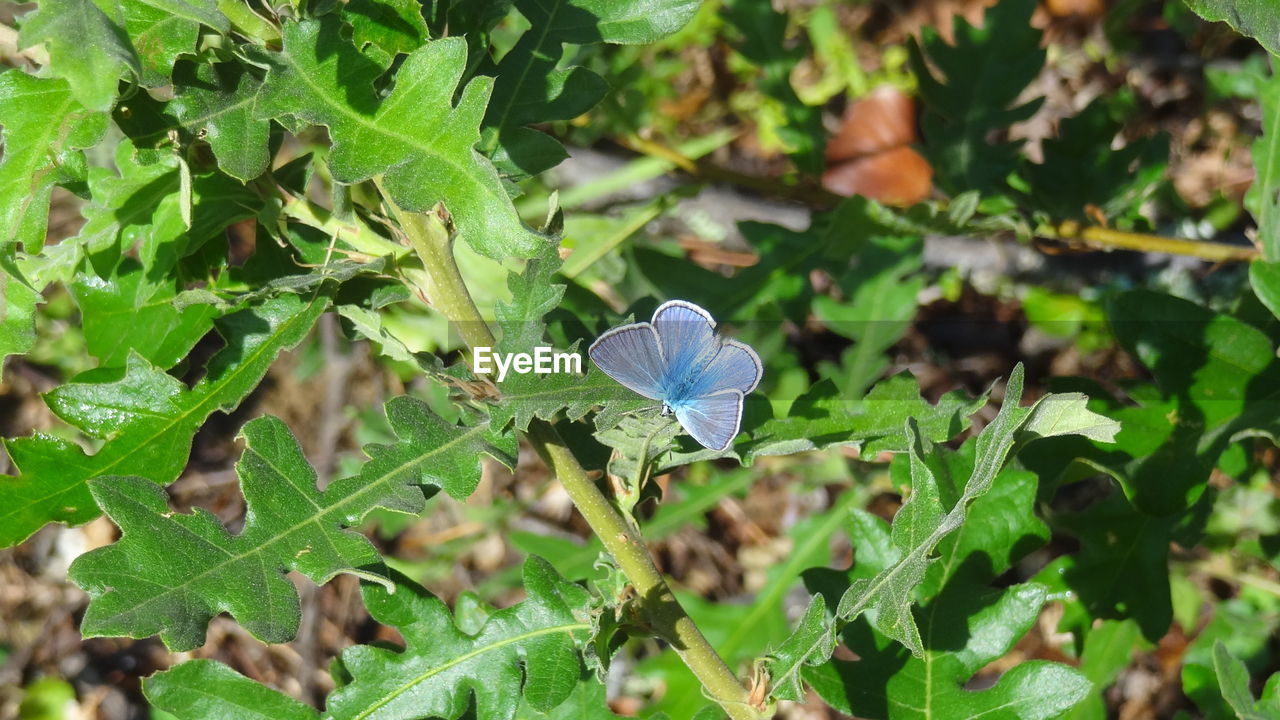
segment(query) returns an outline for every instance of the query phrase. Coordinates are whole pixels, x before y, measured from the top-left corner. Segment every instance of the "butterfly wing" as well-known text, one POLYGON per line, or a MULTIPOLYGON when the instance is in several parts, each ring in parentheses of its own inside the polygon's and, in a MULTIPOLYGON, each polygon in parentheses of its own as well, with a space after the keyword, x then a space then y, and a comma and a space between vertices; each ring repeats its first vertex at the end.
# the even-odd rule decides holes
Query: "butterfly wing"
POLYGON ((736 340, 723 340, 718 351, 697 377, 690 394, 694 397, 700 397, 717 393, 729 389, 735 389, 746 395, 754 390, 762 377, 763 370, 760 358, 750 346, 736 340))
POLYGON ((651 399, 662 399, 665 367, 656 331, 650 323, 636 323, 612 329, 603 334, 590 346, 588 353, 593 362, 608 375, 636 393, 651 399))
POLYGON ((742 415, 743 393, 734 387, 723 391, 700 397, 674 408, 677 419, 685 430, 698 442, 709 449, 719 451, 725 450, 738 434, 742 415))
POLYGON ((652 323, 666 362, 666 368, 673 385, 678 385, 680 380, 700 371, 703 366, 712 359, 719 348, 719 342, 714 334, 715 322, 707 311, 692 303, 673 299, 661 305, 654 313, 652 323))

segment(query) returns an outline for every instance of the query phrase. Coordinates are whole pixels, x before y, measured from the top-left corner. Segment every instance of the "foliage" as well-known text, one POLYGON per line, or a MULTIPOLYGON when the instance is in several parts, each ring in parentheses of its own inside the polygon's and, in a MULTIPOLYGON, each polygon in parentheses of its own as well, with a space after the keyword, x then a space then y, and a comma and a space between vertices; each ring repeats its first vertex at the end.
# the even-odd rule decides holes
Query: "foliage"
POLYGON ((1280 53, 1280 28, 1271 7, 1261 0, 1187 0, 1188 6, 1206 20, 1227 22, 1239 32, 1255 39, 1272 53, 1280 53))
POLYGON ((378 553, 364 537, 343 530, 356 525, 376 506, 411 513, 420 511, 424 497, 442 488, 459 500, 469 495, 479 481, 478 455, 484 452, 512 464, 513 438, 492 433, 486 424, 455 426, 433 415, 421 402, 403 396, 387 404, 387 417, 400 442, 367 448, 370 458, 358 475, 335 482, 322 493, 315 490, 316 478, 287 428, 277 418, 261 417, 244 426, 245 453, 238 466, 250 518, 242 531, 233 537, 206 512, 178 515, 169 509, 162 491, 145 478, 105 476, 90 483, 95 501, 123 531, 121 541, 78 558, 68 574, 93 598, 81 627, 85 635, 159 636, 173 649, 185 650, 201 646, 206 623, 221 609, 231 614, 254 635, 273 643, 293 638, 300 615, 295 591, 281 570, 294 570, 321 584, 341 572, 386 579, 378 553))
MULTIPOLYGON (((88 604, 64 609, 84 637, 158 638, 174 654, 141 687, 157 718, 615 718, 614 709, 655 717, 756 720, 808 699, 860 718, 1103 718, 1115 713, 1106 693, 1154 648, 1178 647, 1162 678, 1206 718, 1275 716, 1280 521, 1274 483, 1280 423, 1280 71, 1275 13, 1262 1, 1190 0, 1155 22, 1189 54, 1225 46, 1194 16, 1223 21, 1263 45, 1236 72, 1215 61, 1195 120, 1237 112, 1231 132, 1194 139, 1140 79, 1147 65, 1116 39, 1139 10, 1122 2, 1087 42, 1030 0, 1009 0, 870 54, 883 20, 826 0, 791 5, 740 0, 366 0, 262 3, 204 0, 43 0, 14 22, 16 46, 0 79, 0 355, 5 454, 0 481, 0 543, 12 558, 77 552, 66 573, 88 604), (739 435, 721 452, 701 447, 657 407, 592 366, 584 350, 607 329, 643 318, 671 298, 705 306, 723 334, 752 345, 765 367, 760 387, 744 399, 739 435), (875 79, 916 92, 921 114, 883 132, 894 149, 914 144, 931 166, 935 192, 909 208, 821 191, 826 134, 875 79), (307 640, 307 582, 347 589, 368 614, 356 635, 328 648, 326 692, 271 687, 218 643, 233 625, 265 644, 307 640), (1256 177, 1196 206, 1170 178, 1208 139, 1218 160, 1250 154, 1256 177), (1035 240, 1037 248, 1123 247, 1150 251, 1140 260, 1044 255, 984 271, 985 242, 1035 240), (475 367, 477 347, 512 355, 544 348, 585 358, 580 372, 493 374, 475 367), (219 441, 237 461, 217 505, 186 501, 191 484, 211 493, 200 450, 219 441), (598 175, 568 150, 645 152, 598 175), (1251 264, 1188 269, 1151 259, 1167 251, 1251 264), (496 561, 460 574, 463 553, 492 540, 496 561), (424 511, 449 518, 449 529, 420 541, 424 511)), ((76 682, 27 675, 20 717, 61 716, 97 668, 76 682)))
POLYGON ((192 438, 211 412, 233 409, 261 380, 278 353, 300 342, 330 302, 330 292, 318 292, 308 299, 288 295, 225 317, 220 325, 228 346, 208 361, 203 379, 190 389, 134 352, 124 366, 96 372, 94 377, 60 386, 45 397, 50 409, 69 424, 103 441, 92 455, 69 440, 41 433, 4 441, 18 475, 3 478, 6 498, 0 541, 9 546, 24 539, 49 522, 82 523, 98 516, 99 510, 87 483, 101 475, 128 475, 164 485, 175 480, 185 466, 192 438))

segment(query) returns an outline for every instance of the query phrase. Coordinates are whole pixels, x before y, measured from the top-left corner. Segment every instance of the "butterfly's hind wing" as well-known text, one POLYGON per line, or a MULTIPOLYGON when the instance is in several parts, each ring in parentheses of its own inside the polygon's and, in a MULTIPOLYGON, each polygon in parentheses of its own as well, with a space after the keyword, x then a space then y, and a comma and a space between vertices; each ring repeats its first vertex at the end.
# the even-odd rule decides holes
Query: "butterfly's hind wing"
POLYGON ((591 359, 602 371, 629 389, 649 399, 661 400, 665 367, 656 331, 650 323, 636 323, 615 328, 603 334, 590 346, 588 353, 591 359))
POLYGON ((736 340, 728 339, 722 341, 718 351, 702 370, 696 381, 691 394, 696 397, 713 394, 724 390, 735 389, 746 395, 756 388, 763 374, 762 362, 756 352, 748 345, 736 340))
POLYGON ((682 427, 698 442, 709 449, 719 451, 727 449, 739 432, 741 421, 744 395, 740 389, 730 388, 718 392, 698 397, 675 408, 675 414, 682 427))

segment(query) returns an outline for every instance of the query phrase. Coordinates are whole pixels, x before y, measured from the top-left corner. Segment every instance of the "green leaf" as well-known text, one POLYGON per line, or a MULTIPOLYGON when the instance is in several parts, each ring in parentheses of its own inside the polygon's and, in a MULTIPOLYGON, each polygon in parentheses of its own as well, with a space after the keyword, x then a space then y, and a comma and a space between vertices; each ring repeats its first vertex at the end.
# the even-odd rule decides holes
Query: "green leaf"
MULTIPOLYGON (((579 420, 595 407, 604 407, 595 417, 596 428, 604 430, 616 424, 625 413, 653 406, 654 402, 627 389, 595 367, 582 351, 584 365, 588 365, 587 372, 581 376, 568 373, 554 373, 550 375, 510 374, 501 386, 502 396, 499 402, 490 406, 490 415, 496 426, 511 421, 522 431, 534 417, 550 419, 561 413, 569 420, 579 420)), ((580 352, 576 346, 570 352, 580 352)))
MULTIPOLYGON (((923 435, 932 441, 941 442, 955 436, 968 426, 968 417, 986 402, 986 395, 970 399, 961 391, 948 392, 934 406, 919 395, 919 383, 908 371, 879 382, 862 400, 851 400, 842 395, 830 381, 820 381, 793 403, 786 417, 757 420, 743 428, 751 436, 732 449, 744 458, 785 454, 837 446, 859 446, 864 457, 871 457, 882 451, 904 451, 907 443, 901 427, 907 418, 916 418, 923 435)), ((744 424, 754 416, 747 414, 744 424)))
POLYGON ((1262 707, 1262 703, 1255 703, 1250 687, 1250 674, 1244 663, 1233 656, 1220 639, 1213 647, 1213 664, 1223 698, 1241 720, 1267 720, 1275 717, 1276 712, 1280 708, 1270 703, 1271 707, 1262 707))
POLYGON ((516 716, 521 720, 623 720, 622 716, 618 716, 610 710, 604 685, 592 675, 580 681, 574 691, 566 700, 547 712, 543 712, 529 707, 528 701, 523 702, 516 716))
POLYGON ((126 141, 117 146, 116 159, 119 176, 105 169, 95 169, 88 179, 93 201, 82 209, 86 222, 77 238, 89 251, 91 260, 102 276, 108 277, 120 255, 135 247, 145 271, 143 286, 154 292, 173 282, 170 272, 181 259, 194 253, 234 223, 256 215, 263 207, 263 200, 254 190, 219 172, 200 173, 190 178, 190 185, 184 188, 183 173, 177 158, 170 153, 143 164, 132 144, 126 141))
POLYGON ((33 346, 36 340, 35 325, 36 304, 42 301, 40 294, 0 267, 0 297, 3 297, 3 303, 0 307, 0 369, 8 355, 19 355, 27 353, 33 346))
POLYGON ((527 600, 491 614, 477 632, 467 633, 457 627, 445 604, 398 574, 394 590, 368 582, 361 587, 364 601, 374 619, 398 629, 406 644, 403 652, 368 646, 357 646, 344 651, 341 662, 353 681, 329 695, 327 714, 335 720, 411 720, 424 717, 459 718, 473 701, 477 717, 511 720, 523 698, 532 709, 545 712, 562 703, 574 690, 583 671, 579 650, 591 633, 591 596, 585 589, 561 579, 546 562, 533 556, 525 564, 523 577, 527 600))
POLYGON ((81 524, 98 516, 99 511, 86 483, 98 475, 127 474, 142 477, 160 485, 174 481, 185 466, 192 437, 212 412, 233 410, 256 386, 278 354, 302 341, 327 306, 330 294, 322 292, 309 299, 288 295, 221 319, 217 328, 229 345, 210 360, 204 378, 190 390, 135 354, 110 380, 65 384, 46 395, 46 403, 64 420, 86 433, 105 440, 96 453, 89 455, 78 445, 44 433, 4 441, 14 465, 20 470, 17 476, 0 476, 7 504, 0 511, 0 547, 18 543, 49 522, 81 524))
POLYGON ((330 14, 324 20, 285 23, 283 52, 262 54, 261 60, 271 67, 257 99, 256 115, 261 118, 292 116, 308 123, 328 126, 333 145, 328 160, 335 181, 350 185, 380 175, 393 200, 408 211, 425 211, 442 201, 452 214, 460 234, 479 252, 495 259, 532 256, 542 240, 522 223, 493 166, 474 150, 481 118, 492 87, 492 79, 478 76, 462 88, 456 107, 452 100, 466 65, 466 42, 460 38, 447 38, 425 44, 407 57, 395 75, 395 90, 382 100, 373 86, 384 70, 342 38, 339 20, 330 14))
MULTIPOLYGON (((840 596, 832 623, 848 623, 866 611, 873 617, 876 631, 903 644, 917 658, 924 656, 925 645, 913 615, 914 596, 935 561, 932 556, 940 543, 965 523, 971 504, 988 492, 1012 450, 1019 433, 1036 407, 1020 407, 1024 369, 1019 364, 1010 375, 1001 409, 974 441, 972 470, 950 510, 944 505, 934 470, 941 463, 923 438, 914 418, 906 422, 911 483, 911 494, 895 516, 890 535, 893 544, 877 555, 887 563, 874 570, 874 576, 856 576, 840 596)), ((775 690, 775 697, 798 701, 799 696, 776 693, 793 691, 797 686, 793 677, 805 666, 821 663, 829 638, 810 627, 803 630, 812 641, 804 643, 786 643, 788 654, 773 653, 769 672, 781 690, 775 690)))
POLYGON ((853 347, 843 353, 840 366, 822 370, 833 379, 844 397, 853 400, 860 398, 883 374, 890 363, 884 353, 906 333, 916 312, 916 297, 924 285, 924 278, 917 272, 922 264, 922 243, 918 237, 874 237, 869 238, 855 260, 856 265, 837 280, 845 298, 838 301, 828 295, 815 298, 812 309, 831 331, 855 341, 853 347))
POLYGON ((67 681, 55 676, 45 676, 28 684, 24 687, 19 688, 21 703, 17 709, 16 720, 65 720, 69 715, 78 711, 75 688, 67 681))
POLYGON ((843 642, 861 658, 857 661, 835 660, 819 668, 806 670, 805 677, 823 699, 838 711, 861 717, 888 718, 892 720, 995 717, 1023 720, 1050 720, 1061 716, 1085 697, 1091 684, 1078 671, 1063 665, 1040 661, 1023 662, 1004 672, 994 686, 979 691, 965 688, 971 677, 989 663, 1002 657, 1034 624, 1046 599, 1045 587, 1030 583, 999 590, 973 591, 968 586, 942 595, 921 613, 925 650, 915 657, 870 631, 868 623, 856 622, 843 632, 843 642))
POLYGON ((1121 427, 1118 421, 1087 409, 1088 397, 1081 393, 1056 393, 1046 397, 1036 405, 1023 428, 1023 432, 1035 438, 1043 438, 1070 435, 1077 435, 1101 442, 1113 443, 1121 427))
POLYGON ((216 0, 114 0, 123 27, 140 62, 140 81, 149 88, 166 85, 179 55, 194 53, 202 24, 223 33, 230 31, 230 23, 217 9, 216 0))
POLYGON ((834 653, 838 640, 834 625, 827 616, 824 597, 819 594, 813 596, 807 609, 791 635, 772 654, 776 664, 773 669, 783 671, 774 679, 773 696, 779 698, 803 698, 805 693, 802 681, 802 666, 813 666, 823 664, 834 653), (797 658, 802 665, 789 665, 790 658, 797 658))
POLYGON ((397 337, 384 325, 382 313, 353 305, 343 305, 336 308, 337 312, 350 323, 353 329, 362 336, 376 344, 382 354, 394 360, 422 367, 422 361, 397 337))
POLYGON ((119 174, 105 168, 93 168, 87 177, 91 200, 80 208, 86 221, 75 238, 87 248, 96 266, 101 266, 102 274, 108 274, 122 253, 148 234, 158 205, 178 190, 176 159, 170 154, 165 154, 148 163, 140 163, 133 143, 126 139, 116 146, 115 165, 119 174))
POLYGON ((1065 720, 1106 720, 1107 712, 1104 694, 1120 675, 1121 671, 1128 667, 1136 647, 1141 641, 1139 628, 1135 622, 1127 621, 1105 621, 1090 631, 1081 654, 1079 668, 1092 685, 1092 693, 1067 716, 1065 720))
POLYGON ((224 610, 256 636, 270 643, 293 639, 300 613, 296 591, 283 572, 296 570, 319 585, 344 572, 386 582, 379 553, 367 539, 351 530, 376 506, 415 514, 438 488, 464 500, 480 480, 480 455, 487 454, 514 465, 514 437, 489 433, 488 425, 456 426, 436 417, 423 402, 402 395, 386 404, 387 419, 399 439, 395 444, 366 446, 369 459, 357 474, 331 483, 323 492, 316 490, 316 474, 306 462, 295 438, 281 421, 268 415, 249 422, 241 432, 247 447, 237 467, 247 508, 244 530, 232 536, 211 513, 199 509, 188 515, 172 512, 161 489, 143 477, 104 476, 89 483, 95 499, 122 531, 119 542, 78 557, 69 576, 91 596, 80 630, 86 637, 120 635, 141 638, 157 634, 173 650, 189 650, 203 644, 207 622, 224 610))
POLYGON ((609 474, 624 481, 623 490, 615 493, 620 504, 629 511, 639 499, 643 481, 648 479, 659 458, 676 449, 676 436, 684 432, 674 418, 668 415, 663 417, 625 417, 614 427, 595 433, 596 439, 613 450, 609 459, 607 469, 609 474))
POLYGON ((1239 33, 1253 38, 1271 53, 1280 55, 1280 16, 1275 11, 1274 4, 1266 0, 1185 0, 1188 6, 1206 20, 1226 22, 1239 33))
MULTIPOLYGON (((1039 487, 1038 478, 1032 473, 1006 466, 997 477, 989 491, 971 502, 963 525, 937 545, 937 561, 930 565, 919 593, 922 598, 934 597, 945 584, 959 580, 974 585, 986 585, 1006 571, 1033 549, 1044 545, 1049 539, 1049 530, 1036 514, 1036 498, 1039 487)), ((975 443, 968 440, 957 453, 935 445, 933 471, 936 476, 944 508, 950 511, 964 490, 964 485, 973 472, 975 443)), ((891 467, 895 474, 907 474, 910 463, 900 456, 895 458, 891 467)))
POLYGON ((220 169, 245 183, 265 172, 269 163, 268 138, 270 122, 255 115, 255 101, 262 83, 239 63, 197 64, 189 77, 184 77, 176 85, 180 92, 167 107, 187 131, 207 141, 217 160, 220 169))
MULTIPOLYGON (((604 429, 624 411, 653 404, 620 385, 591 364, 585 353, 575 344, 566 351, 578 354, 582 359, 584 373, 554 373, 547 375, 511 373, 497 384, 502 397, 489 408, 491 420, 498 428, 513 420, 516 428, 523 431, 534 417, 550 420, 562 411, 569 420, 581 419, 593 407, 606 406, 605 420, 597 419, 597 426, 604 429)), ((512 273, 507 280, 512 300, 498 302, 495 312, 501 333, 497 349, 505 353, 532 353, 536 347, 547 347, 545 316, 559 306, 565 290, 564 282, 555 282, 561 263, 557 253, 558 244, 543 242, 535 257, 529 259, 522 273, 512 273)))
POLYGON ((388 62, 398 54, 407 54, 417 49, 428 37, 429 31, 422 14, 424 4, 419 0, 350 0, 343 9, 343 19, 352 26, 352 39, 357 48, 367 51, 367 46, 372 45, 386 55, 388 62))
POLYGON ((109 278, 104 279, 82 274, 69 287, 80 309, 87 351, 99 359, 100 367, 123 367, 130 355, 135 353, 159 368, 169 368, 177 364, 212 327, 214 320, 223 313, 211 305, 194 305, 179 309, 174 305, 175 289, 171 283, 156 290, 144 282, 142 268, 134 261, 126 259, 109 278))
POLYGON ((127 72, 140 76, 142 70, 139 60, 123 28, 123 17, 119 6, 109 4, 114 16, 110 17, 91 0, 41 0, 38 11, 26 19, 21 28, 19 39, 22 48, 41 43, 47 43, 52 73, 69 81, 72 96, 89 110, 108 111, 115 101, 119 79, 127 72))
POLYGON ((81 149, 92 146, 101 140, 107 128, 107 114, 89 110, 74 97, 66 81, 52 78, 37 78, 15 69, 0 73, 0 122, 3 126, 4 153, 0 163, 0 263, 12 256, 15 245, 22 245, 28 253, 37 253, 43 244, 47 226, 50 198, 53 186, 86 179, 87 166, 81 149))
MULTIPOLYGON (((912 614, 914 589, 922 582, 930 564, 930 557, 938 542, 962 524, 967 501, 983 492, 991 480, 980 476, 977 465, 962 497, 957 502, 955 512, 944 512, 935 478, 923 455, 931 447, 922 443, 916 423, 910 421, 907 426, 911 477, 911 493, 895 516, 890 535, 899 555, 899 560, 869 581, 850 585, 836 609, 837 617, 855 618, 864 611, 874 607, 876 613, 875 626, 880 632, 902 643, 917 657, 923 652, 922 642, 912 614)), ((1017 391, 1002 408, 1016 408, 1021 388, 1019 375, 1017 391)), ((1011 424, 1007 414, 1002 427, 1011 424)), ((989 428, 1001 422, 999 415, 989 428)), ((996 468, 1004 459, 995 460, 996 468)))
MULTIPOLYGON (((1217 647, 1220 643, 1230 656, 1244 662, 1254 672, 1260 672, 1269 666, 1271 653, 1268 647, 1268 639, 1273 635, 1277 620, 1262 608, 1272 606, 1269 600, 1262 601, 1243 595, 1214 604, 1212 617, 1187 647, 1182 661, 1182 684, 1184 692, 1202 712, 1202 717, 1224 720, 1238 716, 1225 697, 1230 690, 1223 687, 1215 668, 1218 664, 1217 647)), ((1264 686, 1260 703, 1269 718, 1275 717, 1279 704, 1274 691, 1277 679, 1274 674, 1264 686)))
POLYGON ((516 0, 515 5, 531 26, 495 66, 481 71, 495 78, 492 98, 484 119, 486 134, 483 146, 503 172, 516 178, 536 175, 560 163, 568 154, 553 138, 525 126, 534 123, 573 119, 591 109, 605 94, 609 86, 603 78, 582 66, 559 67, 566 43, 581 45, 597 43, 628 44, 649 44, 678 30, 692 18, 700 3, 696 0, 516 0))
MULTIPOLYGON (((1090 618, 1134 619, 1148 640, 1156 641, 1166 633, 1172 618, 1168 565, 1169 546, 1178 536, 1180 517, 1153 517, 1136 510, 1119 491, 1079 512, 1059 514, 1052 519, 1055 530, 1077 538, 1081 548, 1078 553, 1062 557, 1042 570, 1036 578, 1071 593, 1090 618)), ((1184 522, 1195 524, 1197 514, 1193 513, 1184 522)))
POLYGON ((220 662, 207 659, 197 659, 184 662, 144 679, 143 691, 151 706, 169 713, 181 720, 206 720, 213 717, 222 720, 314 720, 320 717, 317 711, 279 692, 246 677, 220 662))
MULTIPOLYGON (((1258 239, 1263 251, 1263 259, 1271 263, 1280 262, 1280 56, 1272 55, 1272 71, 1269 80, 1262 86, 1259 99, 1263 115, 1262 135, 1252 145, 1252 155, 1255 171, 1255 177, 1244 202, 1256 220, 1258 231, 1258 239)), ((1280 47, 1280 20, 1275 20, 1276 30, 1273 34, 1273 42, 1280 47)), ((1272 11, 1271 18, 1277 18, 1276 14, 1272 11)), ((1273 47, 1272 53, 1280 52, 1273 47)))
POLYGON ((1280 262, 1271 262, 1260 258, 1251 262, 1249 270, 1250 283, 1254 292, 1262 303, 1276 316, 1280 318, 1280 262))
POLYGON ((910 43, 912 70, 919 84, 919 93, 925 109, 921 119, 925 154, 935 171, 935 183, 952 195, 973 190, 990 195, 1006 188, 1005 179, 1019 163, 1021 141, 989 142, 988 138, 1033 115, 1042 101, 1038 99, 1015 105, 1025 88, 1040 73, 1046 54, 1040 45, 1041 33, 1029 22, 1036 5, 1030 0, 1005 0, 986 10, 981 27, 973 27, 957 15, 953 22, 955 45, 947 45, 932 27, 924 27, 922 41, 910 43))
POLYGON ((1171 296, 1144 291, 1120 294, 1107 307, 1115 338, 1153 372, 1159 392, 1134 393, 1142 408, 1129 408, 1113 413, 1123 426, 1116 439, 1123 456, 1095 453, 1092 459, 1121 482, 1135 507, 1155 515, 1178 514, 1195 502, 1206 486, 1207 477, 1223 451, 1241 434, 1274 427, 1280 416, 1275 400, 1280 380, 1280 364, 1276 363, 1274 346, 1263 332, 1232 317, 1171 296))

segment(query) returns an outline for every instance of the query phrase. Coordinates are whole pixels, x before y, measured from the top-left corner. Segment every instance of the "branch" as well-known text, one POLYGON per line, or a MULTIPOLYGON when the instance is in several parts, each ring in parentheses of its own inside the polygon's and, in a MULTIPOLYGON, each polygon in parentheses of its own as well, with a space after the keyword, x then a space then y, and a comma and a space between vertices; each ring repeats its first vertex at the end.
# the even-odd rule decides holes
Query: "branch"
POLYGON ((1258 248, 1159 236, 1115 230, 1098 226, 1085 226, 1073 221, 1063 221, 1051 227, 1039 228, 1038 233, 1044 237, 1106 249, 1118 248, 1140 251, 1192 256, 1216 262, 1248 262, 1260 256, 1258 248))
MULTIPOLYGON (((1037 234, 1044 238, 1079 244, 1102 250, 1121 249, 1196 257, 1215 262, 1247 262, 1261 256, 1257 248, 1114 230, 1099 226, 1086 226, 1074 221, 1063 221, 1037 229, 1037 234)), ((718 166, 704 159, 693 159, 659 143, 633 136, 621 141, 622 145, 645 155, 665 160, 697 179, 745 188, 766 196, 795 202, 817 208, 830 208, 847 198, 819 186, 785 184, 774 179, 744 174, 718 166)))

